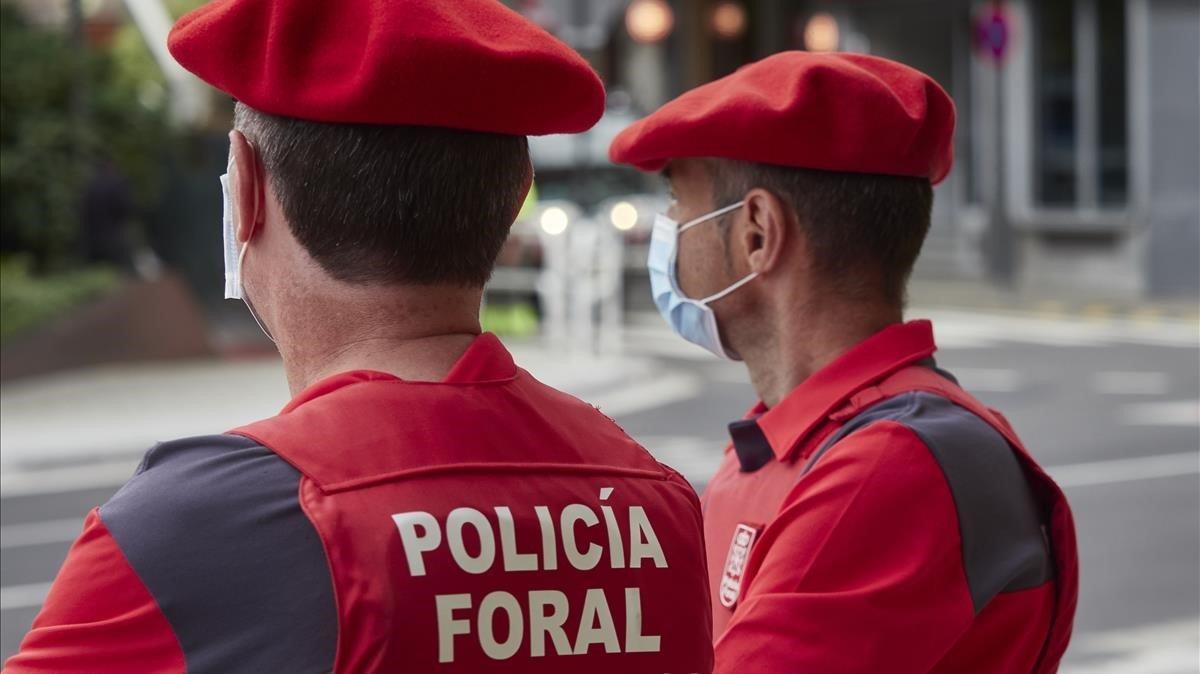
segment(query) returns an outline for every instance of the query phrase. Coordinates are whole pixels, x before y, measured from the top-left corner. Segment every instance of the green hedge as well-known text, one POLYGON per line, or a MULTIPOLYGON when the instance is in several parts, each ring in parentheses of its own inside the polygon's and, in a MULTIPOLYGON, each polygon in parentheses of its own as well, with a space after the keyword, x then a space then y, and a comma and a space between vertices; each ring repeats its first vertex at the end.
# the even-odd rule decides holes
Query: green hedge
POLYGON ((121 282, 117 271, 105 268, 88 268, 42 276, 31 275, 29 259, 24 257, 0 258, 0 343, 6 342, 13 337, 48 323, 87 302, 113 290, 121 282))

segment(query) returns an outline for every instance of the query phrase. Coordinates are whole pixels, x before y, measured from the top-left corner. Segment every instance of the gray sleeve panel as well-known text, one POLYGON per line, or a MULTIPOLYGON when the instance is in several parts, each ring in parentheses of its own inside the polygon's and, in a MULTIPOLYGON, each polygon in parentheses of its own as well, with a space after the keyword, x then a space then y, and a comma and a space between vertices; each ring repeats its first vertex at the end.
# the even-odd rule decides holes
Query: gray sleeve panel
POLYGON ((337 617, 332 581, 321 540, 298 502, 299 473, 276 454, 250 440, 232 435, 194 437, 160 444, 149 451, 136 475, 100 509, 101 518, 139 577, 148 588, 180 641, 190 674, 238 672, 330 672, 333 666, 337 636, 337 617))
POLYGON ((853 418, 823 445, 805 468, 806 472, 841 439, 877 421, 891 421, 908 427, 922 440, 942 469, 956 506, 962 542, 964 566, 976 614, 997 594, 1036 587, 1052 579, 1053 567, 1037 503, 1014 451, 997 431, 973 413, 939 396, 923 392, 912 392, 881 402, 853 418))

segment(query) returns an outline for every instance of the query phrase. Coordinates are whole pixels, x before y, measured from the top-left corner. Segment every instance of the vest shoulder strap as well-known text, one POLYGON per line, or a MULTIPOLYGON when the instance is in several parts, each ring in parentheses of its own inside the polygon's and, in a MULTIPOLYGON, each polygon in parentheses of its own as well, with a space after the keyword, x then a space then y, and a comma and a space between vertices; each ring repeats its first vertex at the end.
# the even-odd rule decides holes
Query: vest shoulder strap
POLYGON ((1028 452, 1005 417, 976 399, 955 383, 952 379, 925 365, 914 365, 902 369, 851 397, 847 404, 830 415, 830 420, 840 425, 813 455, 801 474, 807 473, 828 450, 855 428, 854 420, 879 403, 910 392, 925 392, 942 397, 974 414, 1000 433, 1015 453, 1044 512, 1055 566, 1056 608, 1049 634, 1033 674, 1051 674, 1055 672, 1070 639, 1078 596, 1078 554, 1073 516, 1062 490, 1028 452))

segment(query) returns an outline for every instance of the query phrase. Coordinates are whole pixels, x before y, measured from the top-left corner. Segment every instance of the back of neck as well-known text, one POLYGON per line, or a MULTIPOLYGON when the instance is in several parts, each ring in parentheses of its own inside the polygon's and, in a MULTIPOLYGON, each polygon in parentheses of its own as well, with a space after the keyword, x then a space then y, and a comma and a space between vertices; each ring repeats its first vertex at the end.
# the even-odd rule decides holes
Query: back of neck
POLYGON ((481 331, 478 315, 481 290, 475 289, 430 287, 418 289, 398 289, 385 293, 346 294, 331 302, 328 298, 312 297, 291 302, 276 334, 292 396, 318 381, 341 372, 364 369, 385 372, 410 381, 441 381, 481 331))
POLYGON ((899 310, 845 305, 836 305, 829 307, 807 307, 801 311, 791 311, 777 315, 773 326, 763 331, 768 337, 742 353, 753 384, 760 398, 768 408, 775 406, 796 387, 851 348, 889 325, 900 322, 902 318, 899 310))

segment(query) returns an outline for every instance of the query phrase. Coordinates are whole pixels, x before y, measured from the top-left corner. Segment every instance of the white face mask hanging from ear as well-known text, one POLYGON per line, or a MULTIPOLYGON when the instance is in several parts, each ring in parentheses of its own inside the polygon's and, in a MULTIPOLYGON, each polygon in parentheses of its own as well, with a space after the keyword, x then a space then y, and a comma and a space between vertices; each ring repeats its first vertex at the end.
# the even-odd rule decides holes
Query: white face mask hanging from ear
POLYGON ((241 268, 246 246, 239 252, 236 237, 236 230, 233 213, 233 203, 230 192, 229 173, 224 173, 219 178, 222 190, 223 210, 222 222, 223 228, 224 260, 224 299, 243 299, 244 295, 241 279, 241 268))
MULTIPOLYGON (((236 236, 236 226, 234 214, 234 204, 228 171, 232 166, 232 154, 226 172, 219 177, 222 191, 223 208, 222 219, 224 254, 224 299, 239 299, 244 302, 255 321, 266 336, 274 343, 275 339, 262 321, 246 296, 242 279, 242 270, 244 259, 249 248, 249 240, 239 248, 236 236)), ((257 194, 254 213, 257 213, 257 194)))

